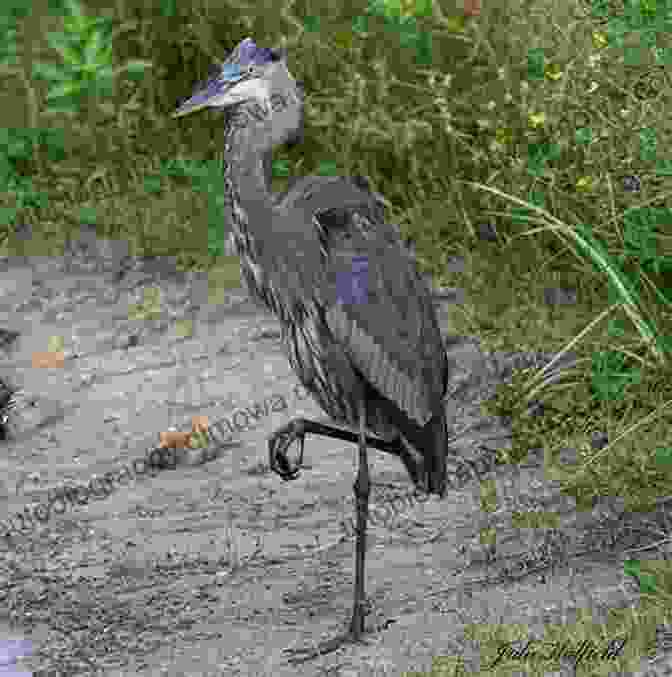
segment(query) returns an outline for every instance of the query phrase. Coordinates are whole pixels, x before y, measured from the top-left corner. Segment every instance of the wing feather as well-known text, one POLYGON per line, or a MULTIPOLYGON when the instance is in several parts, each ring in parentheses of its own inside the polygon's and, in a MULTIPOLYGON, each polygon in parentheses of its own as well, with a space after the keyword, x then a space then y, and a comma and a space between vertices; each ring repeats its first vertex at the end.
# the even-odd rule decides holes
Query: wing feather
POLYGON ((441 409, 447 380, 447 361, 429 289, 417 268, 415 260, 403 246, 396 227, 386 222, 381 215, 364 204, 350 183, 325 182, 319 189, 331 199, 319 202, 322 208, 312 213, 296 204, 286 213, 274 212, 272 230, 283 246, 263 247, 263 268, 275 295, 274 308, 284 322, 297 323, 313 307, 321 315, 350 362, 368 382, 422 427, 441 409), (354 257, 365 257, 368 268, 366 302, 339 298, 339 279, 351 272, 354 257))
MULTIPOLYGON (((343 347, 352 363, 380 393, 394 402, 422 426, 434 415, 445 393, 445 373, 447 361, 430 293, 411 256, 403 248, 400 243, 374 237, 379 224, 356 212, 351 214, 346 228, 326 229, 329 234, 329 256, 326 266, 326 274, 318 293, 329 329, 343 347), (349 270, 354 256, 366 256, 368 265, 368 303, 349 302, 339 297, 336 280, 349 270)), ((321 217, 323 227, 328 219, 321 217)))

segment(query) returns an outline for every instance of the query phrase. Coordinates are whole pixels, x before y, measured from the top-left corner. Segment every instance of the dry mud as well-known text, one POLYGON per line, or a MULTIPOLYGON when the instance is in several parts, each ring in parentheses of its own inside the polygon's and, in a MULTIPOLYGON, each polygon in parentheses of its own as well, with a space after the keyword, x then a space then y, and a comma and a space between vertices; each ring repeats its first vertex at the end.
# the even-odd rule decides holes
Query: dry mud
MULTIPOLYGON (((488 471, 495 448, 506 445, 510 430, 503 421, 484 418, 478 404, 516 366, 549 361, 547 355, 484 355, 475 340, 452 338, 446 343, 453 365, 448 407, 457 456, 451 466, 452 487, 444 499, 417 500, 398 460, 370 453, 373 483, 366 587, 371 606, 367 642, 299 665, 291 664, 282 649, 309 645, 344 628, 351 612, 354 541, 346 525, 352 517, 356 448, 333 440, 307 439, 307 466, 297 480, 285 483, 266 468, 266 436, 294 415, 322 416, 314 403, 304 397, 280 347, 278 323, 250 304, 243 292, 227 292, 213 303, 205 275, 177 273, 169 260, 133 260, 111 253, 89 233, 64 259, 8 259, 0 265, 0 327, 20 334, 1 356, 0 375, 22 391, 10 424, 11 440, 0 444, 0 519, 4 520, 34 503, 45 502, 58 486, 83 484, 141 458, 171 426, 186 430, 193 415, 232 419, 237 410, 242 429, 229 442, 183 455, 177 467, 120 481, 113 490, 0 538, 0 638, 30 638, 34 652, 20 663, 38 675, 181 675, 366 676, 430 670, 433 656, 462 655, 473 670, 478 666, 479 647, 463 637, 467 624, 524 623, 541 636, 546 623, 572 622, 578 609, 590 609, 596 620, 604 620, 607 609, 636 604, 638 596, 622 572, 625 549, 641 546, 642 538, 613 500, 581 514, 545 475, 541 458, 532 454, 527 464, 488 471), (515 529, 510 518, 514 510, 552 510, 560 516, 559 529, 515 529), (33 368, 32 358, 55 334, 64 337, 64 362, 61 368, 33 368), (152 319, 129 319, 129 310, 149 287, 160 288, 160 312, 152 319), (487 514, 480 509, 479 477, 495 478, 501 509, 487 514), (484 528, 497 528, 496 548, 482 547, 478 536, 484 528), (193 335, 184 338, 176 328, 183 319, 192 321, 193 335), (255 421, 250 411, 256 403, 264 413, 255 421)), ((444 307, 439 309, 446 335, 450 334, 444 307)))

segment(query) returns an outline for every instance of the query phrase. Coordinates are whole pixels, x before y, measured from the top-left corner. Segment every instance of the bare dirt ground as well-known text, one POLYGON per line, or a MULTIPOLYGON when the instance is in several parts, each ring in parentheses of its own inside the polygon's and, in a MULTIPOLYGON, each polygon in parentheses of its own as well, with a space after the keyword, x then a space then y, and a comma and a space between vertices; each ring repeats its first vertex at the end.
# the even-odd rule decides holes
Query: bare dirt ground
MULTIPOLYGON (((462 632, 469 623, 523 623, 540 633, 547 623, 571 622, 577 609, 590 609, 597 621, 610 609, 636 603, 638 595, 625 581, 621 561, 625 549, 639 545, 616 501, 580 514, 544 474, 543 461, 532 454, 527 466, 501 467, 486 476, 495 479, 501 510, 482 512, 478 477, 456 481, 443 500, 411 501, 413 490, 398 460, 371 453, 374 523, 370 525, 366 588, 371 605, 368 625, 381 627, 367 642, 294 666, 282 650, 307 645, 342 630, 351 612, 354 541, 342 522, 353 518, 354 446, 310 437, 305 448, 308 466, 296 481, 285 483, 267 469, 266 436, 294 415, 322 416, 313 401, 301 398, 280 344, 277 322, 249 304, 243 293, 228 292, 219 304, 209 303, 206 276, 176 273, 170 262, 110 259, 91 238, 68 259, 7 260, 0 269, 1 327, 21 333, 0 362, 0 375, 23 391, 11 421, 12 440, 0 444, 0 521, 47 497, 49 490, 67 484, 86 484, 92 476, 119 469, 144 455, 171 425, 188 431, 192 415, 205 415, 213 422, 274 397, 275 409, 205 458, 193 451, 177 468, 130 480, 105 497, 91 500, 0 540, 0 637, 31 638, 35 651, 21 664, 38 675, 268 675, 273 677, 399 675, 408 670, 430 671, 433 656, 463 655, 477 667, 479 652, 462 632), (559 529, 515 529, 510 521, 513 510, 552 510, 561 517, 559 529), (65 337, 63 368, 34 368, 30 358, 56 334, 65 337), (150 286, 162 289, 159 319, 129 319, 129 310, 150 286), (392 498, 409 500, 402 514, 381 518, 392 498), (497 528, 496 548, 480 547, 479 534, 486 528, 497 528), (184 338, 176 330, 176 320, 191 319, 194 335, 184 338)), ((454 367, 448 404, 459 459, 488 459, 508 438, 505 422, 483 418, 477 403, 516 365, 533 363, 545 356, 482 354, 476 341, 455 339, 447 344, 454 367)), ((465 465, 457 459, 450 471, 455 478, 465 465)))

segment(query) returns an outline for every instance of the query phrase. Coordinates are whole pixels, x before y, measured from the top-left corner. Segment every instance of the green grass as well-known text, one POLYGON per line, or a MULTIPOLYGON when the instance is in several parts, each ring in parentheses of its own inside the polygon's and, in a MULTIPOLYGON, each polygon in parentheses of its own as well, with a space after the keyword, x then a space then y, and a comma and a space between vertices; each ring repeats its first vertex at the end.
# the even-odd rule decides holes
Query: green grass
MULTIPOLYGON (((4 20, 0 76, 3 80, 3 120, 9 120, 0 149, 1 254, 61 254, 64 240, 83 222, 95 223, 100 236, 128 240, 130 253, 174 256, 181 268, 208 270, 221 288, 239 284, 238 271, 221 249, 225 232, 220 210, 221 127, 216 115, 206 112, 186 123, 169 118, 177 99, 188 94, 210 65, 247 34, 263 45, 287 45, 290 71, 306 84, 306 143, 276 153, 274 188, 281 191, 289 176, 314 173, 365 174, 392 205, 389 215, 415 244, 421 266, 441 284, 464 288, 467 301, 451 308, 452 333, 477 335, 488 349, 575 351, 580 360, 565 380, 549 385, 542 374, 522 372, 487 405, 489 411, 513 417, 514 447, 500 460, 517 463, 532 446, 545 447, 547 474, 586 507, 598 496, 622 496, 631 510, 649 509, 657 497, 670 495, 672 373, 669 338, 672 315, 672 212, 666 207, 672 187, 670 106, 672 94, 672 2, 645 0, 486 0, 480 19, 464 21, 455 4, 356 0, 342 5, 326 0, 200 3, 143 2, 87 3, 87 11, 101 18, 98 26, 83 18, 67 22, 53 0, 4 20), (577 302, 567 305, 547 304, 547 289, 573 288, 577 302), (525 404, 542 398, 550 413, 540 418, 525 417, 525 404), (560 465, 556 452, 565 446, 579 449, 575 466, 560 465), (21 242, 14 233, 17 222, 33 224, 33 239, 21 242), (595 430, 608 433, 608 447, 595 451, 589 442, 595 430), (447 263, 454 256, 464 257, 464 271, 450 273, 447 263), (495 228, 494 242, 478 237, 484 223, 495 228)), ((662 585, 657 598, 669 601, 671 586, 662 585)))

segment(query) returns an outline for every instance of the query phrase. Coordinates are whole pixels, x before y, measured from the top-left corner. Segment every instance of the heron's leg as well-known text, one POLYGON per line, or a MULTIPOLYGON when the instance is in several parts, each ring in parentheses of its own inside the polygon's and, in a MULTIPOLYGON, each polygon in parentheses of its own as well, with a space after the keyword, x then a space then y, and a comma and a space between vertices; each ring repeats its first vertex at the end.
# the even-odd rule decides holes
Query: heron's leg
POLYGON ((359 405, 360 430, 359 435, 359 460, 357 476, 353 487, 357 510, 354 603, 350 631, 353 640, 359 641, 364 632, 365 602, 365 562, 367 527, 370 491, 370 483, 367 452, 367 437, 365 429, 366 417, 366 399, 361 397, 359 405))
MULTIPOLYGON (((359 434, 355 433, 359 449, 359 460, 357 476, 353 486, 357 509, 357 520, 355 564, 354 598, 352 618, 349 628, 346 632, 319 644, 315 649, 299 649, 285 650, 291 654, 300 654, 290 661, 294 663, 302 663, 332 652, 349 643, 362 641, 366 611, 365 590, 364 586, 365 568, 366 537, 370 491, 370 484, 367 451, 367 446, 369 438, 365 430, 366 416, 366 401, 362 399, 359 405, 359 434)), ((352 431, 337 428, 337 432, 352 435, 352 431)), ((345 439, 339 435, 337 439, 345 439)), ((349 442, 351 437, 346 437, 349 442)))
MULTIPOLYGON (((298 475, 303 456, 303 447, 302 445, 298 466, 293 468, 287 456, 287 452, 290 446, 296 441, 303 445, 303 440, 306 434, 318 435, 355 443, 359 443, 361 432, 337 426, 326 422, 297 418, 275 431, 268 439, 270 468, 286 480, 295 479, 298 475)), ((397 440, 387 440, 372 434, 364 433, 367 446, 399 456, 404 453, 397 440)))

